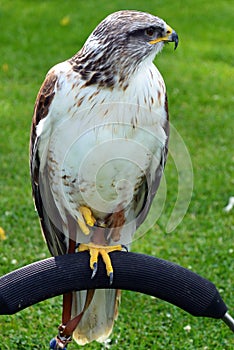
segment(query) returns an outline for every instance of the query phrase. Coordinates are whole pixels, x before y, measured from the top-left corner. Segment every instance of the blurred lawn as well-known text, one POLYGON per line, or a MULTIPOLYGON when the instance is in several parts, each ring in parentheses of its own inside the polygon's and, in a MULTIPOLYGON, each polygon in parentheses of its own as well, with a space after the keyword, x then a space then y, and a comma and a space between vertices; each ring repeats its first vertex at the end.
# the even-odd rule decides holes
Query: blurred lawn
MULTIPOLYGON (((228 214, 222 211, 230 196, 234 195, 233 112, 234 103, 233 90, 234 79, 233 58, 233 33, 234 11, 231 1, 216 0, 198 1, 189 0, 146 2, 137 0, 115 1, 35 1, 8 1, 0 0, 0 43, 1 47, 0 70, 0 225, 5 230, 7 239, 0 241, 0 275, 49 255, 41 237, 38 220, 32 203, 28 165, 28 143, 33 107, 37 92, 47 71, 51 66, 72 56, 81 46, 94 27, 108 14, 120 9, 136 9, 151 12, 165 19, 179 33, 180 43, 176 53, 169 44, 155 62, 165 79, 168 91, 171 122, 181 135, 189 151, 193 163, 194 179, 193 197, 188 211, 182 223, 171 234, 165 233, 164 226, 174 205, 177 193, 176 173, 171 156, 166 167, 167 195, 166 207, 157 225, 140 240, 135 241, 131 249, 173 261, 198 273, 214 282, 230 309, 230 313, 234 314, 233 261, 234 254, 233 239, 234 220, 233 211, 228 214)), ((170 304, 139 294, 124 291, 118 320, 115 326, 110 349, 234 349, 233 335, 220 321, 208 319, 196 319, 170 304), (183 328, 188 325, 192 326, 190 333, 183 328)), ((60 321, 61 298, 56 298, 36 305, 15 315, 0 317, 0 349, 22 350, 37 349, 47 349, 50 338, 56 334, 56 328, 60 321)), ((84 349, 102 349, 101 345, 94 343, 84 349)), ((78 348, 75 343, 69 346, 70 350, 78 348)))

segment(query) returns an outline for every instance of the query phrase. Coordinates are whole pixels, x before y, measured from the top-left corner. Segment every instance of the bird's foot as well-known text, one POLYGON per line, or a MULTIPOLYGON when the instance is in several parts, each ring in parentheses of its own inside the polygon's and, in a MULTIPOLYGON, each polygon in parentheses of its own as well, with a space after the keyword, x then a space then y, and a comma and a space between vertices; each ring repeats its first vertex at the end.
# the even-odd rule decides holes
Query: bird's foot
POLYGON ((90 232, 90 228, 89 230, 88 226, 93 227, 96 221, 96 220, 92 215, 92 214, 91 210, 87 207, 83 206, 80 206, 79 209, 79 211, 83 218, 83 221, 82 219, 78 219, 78 223, 80 227, 80 228, 85 235, 88 235, 90 232))
POLYGON ((110 282, 111 285, 113 281, 113 269, 111 261, 109 254, 110 253, 114 251, 121 251, 124 246, 120 245, 111 246, 107 246, 97 245, 93 243, 89 243, 85 244, 80 244, 77 251, 81 252, 85 251, 89 251, 90 255, 90 267, 93 271, 91 278, 94 278, 97 272, 98 266, 98 256, 101 255, 104 262, 106 266, 107 275, 108 275, 110 282))

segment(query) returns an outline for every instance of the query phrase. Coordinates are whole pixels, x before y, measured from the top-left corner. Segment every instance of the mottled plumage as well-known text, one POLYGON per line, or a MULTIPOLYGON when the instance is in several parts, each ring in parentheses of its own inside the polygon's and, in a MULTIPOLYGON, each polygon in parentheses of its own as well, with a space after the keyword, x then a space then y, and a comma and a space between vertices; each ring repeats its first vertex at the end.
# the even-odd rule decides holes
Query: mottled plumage
MULTIPOLYGON (((87 40, 82 49, 70 59, 55 66, 49 71, 37 97, 33 119, 31 135, 31 172, 33 193, 43 232, 52 256, 74 251, 74 242, 84 243, 91 242, 101 245, 130 244, 137 227, 144 221, 158 187, 166 160, 169 131, 167 99, 164 81, 159 72, 152 62, 157 53, 162 50, 165 42, 174 41, 177 47, 178 38, 175 32, 161 19, 150 14, 134 11, 120 11, 109 16, 100 23, 87 40), (89 208, 92 214, 90 223, 84 219, 82 208, 89 208)), ((94 340, 103 341, 109 336, 117 313, 117 290, 95 291, 93 299, 74 331, 74 338, 80 345, 94 340)), ((86 291, 73 294, 72 315, 75 316, 82 311, 86 295, 86 291)))

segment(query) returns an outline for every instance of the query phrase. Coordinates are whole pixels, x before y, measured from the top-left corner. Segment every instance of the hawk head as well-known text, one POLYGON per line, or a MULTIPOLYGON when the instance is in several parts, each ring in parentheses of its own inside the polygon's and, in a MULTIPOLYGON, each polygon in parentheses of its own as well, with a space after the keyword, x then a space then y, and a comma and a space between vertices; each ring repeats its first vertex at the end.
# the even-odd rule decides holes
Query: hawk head
POLYGON ((174 30, 163 20, 148 13, 125 10, 113 13, 104 19, 94 30, 88 38, 83 47, 70 61, 73 65, 74 69, 80 73, 82 78, 90 85, 96 83, 100 86, 105 86, 112 87, 123 81, 127 82, 137 70, 141 63, 146 62, 151 64, 154 58, 162 49, 166 42, 175 42, 175 49, 178 44, 178 36, 174 30))
POLYGON ((83 48, 80 52, 85 59, 89 59, 90 64, 89 68, 93 69, 97 64, 102 70, 115 67, 127 73, 132 73, 141 62, 148 58, 152 61, 159 51, 161 51, 166 42, 175 42, 175 49, 178 44, 178 36, 174 30, 163 20, 150 14, 137 11, 131 11, 126 10, 113 13, 107 17, 96 27, 87 40, 83 48))

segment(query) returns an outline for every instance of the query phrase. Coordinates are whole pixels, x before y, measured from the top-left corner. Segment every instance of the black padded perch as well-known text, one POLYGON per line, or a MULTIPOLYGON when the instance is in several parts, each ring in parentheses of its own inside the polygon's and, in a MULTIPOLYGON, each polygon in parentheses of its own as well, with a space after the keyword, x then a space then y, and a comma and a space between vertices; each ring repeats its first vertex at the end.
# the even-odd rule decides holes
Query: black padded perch
POLYGON ((175 305, 195 316, 209 317, 223 320, 234 333, 234 321, 227 311, 227 307, 221 297, 214 284, 189 270, 168 261, 152 257, 146 255, 127 252, 114 252, 110 254, 114 271, 114 277, 112 285, 110 286, 103 262, 99 259, 98 271, 95 277, 90 279, 92 272, 89 266, 89 254, 87 252, 70 254, 42 260, 19 269, 5 275, 0 278, 0 315, 6 315, 13 314, 29 306, 49 298, 72 291, 77 290, 109 288, 128 290, 139 292, 159 298, 175 305))

